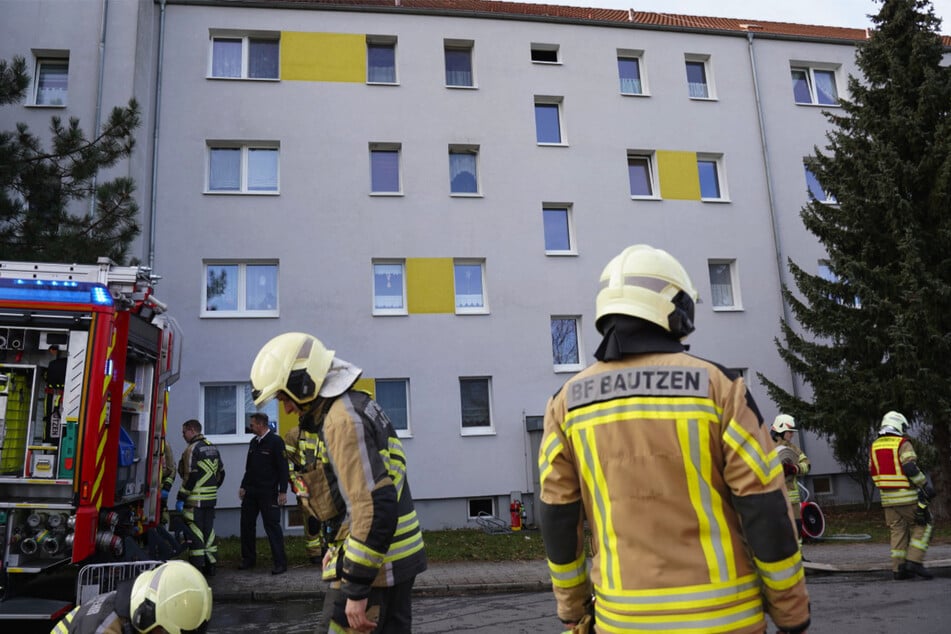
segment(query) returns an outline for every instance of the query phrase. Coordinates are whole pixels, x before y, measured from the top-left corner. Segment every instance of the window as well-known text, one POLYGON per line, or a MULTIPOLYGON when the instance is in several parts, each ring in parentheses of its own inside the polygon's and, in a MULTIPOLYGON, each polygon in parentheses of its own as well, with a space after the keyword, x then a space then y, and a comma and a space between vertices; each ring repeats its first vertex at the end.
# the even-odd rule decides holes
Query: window
POLYGON ((278 192, 279 150, 276 144, 254 145, 229 142, 208 142, 208 178, 207 193, 273 194, 278 192))
POLYGON ((794 94, 795 103, 800 104, 825 105, 838 105, 838 99, 835 76, 835 71, 831 69, 821 69, 810 67, 800 67, 792 66, 791 71, 792 86, 794 94))
POLYGON ((817 178, 809 168, 804 165, 805 176, 808 190, 814 199, 819 202, 827 204, 837 204, 837 201, 835 197, 824 190, 817 178))
POLYGON ((474 377, 468 378, 462 377, 460 381, 461 415, 463 435, 474 433, 482 433, 491 432, 492 424, 490 406, 490 379, 486 377, 474 377))
POLYGON ((278 317, 278 263, 223 263, 205 262, 205 281, 201 317, 278 317))
POLYGON ((456 260, 454 264, 454 285, 455 307, 457 314, 483 314, 488 312, 487 304, 484 291, 484 262, 475 261, 456 260))
POLYGON ((642 51, 632 51, 618 50, 617 60, 621 94, 628 95, 645 95, 646 91, 642 77, 642 51))
POLYGON ((580 317, 575 316, 565 317, 552 316, 551 321, 551 336, 554 368, 555 372, 574 371, 581 369, 581 356, 579 350, 579 325, 580 317))
POLYGON ((478 146, 456 146, 449 146, 450 193, 454 195, 479 194, 479 190, 477 174, 477 168, 478 146))
POLYGON ((700 185, 700 194, 702 200, 726 200, 723 184, 722 156, 698 154, 697 158, 697 162, 700 185))
POLYGON ((630 189, 632 197, 655 197, 654 175, 652 154, 644 154, 633 152, 628 152, 628 166, 630 189))
POLYGON ((254 406, 250 382, 240 383, 201 384, 201 410, 203 414, 203 434, 207 436, 251 434, 250 425, 250 415, 260 410, 267 413, 269 421, 278 421, 278 402, 275 398, 260 409, 254 406))
POLYGON ((816 496, 825 495, 831 495, 834 493, 832 479, 830 476, 812 476, 810 479, 814 492, 816 496))
POLYGON ((495 516, 494 500, 491 498, 472 498, 467 501, 468 513, 468 519, 477 519, 482 516, 487 515, 493 517, 495 516))
POLYGON ((375 399, 387 415, 399 436, 409 436, 409 383, 408 379, 375 379, 375 399))
POLYGON ((370 166, 371 194, 397 194, 401 192, 400 168, 400 144, 370 143, 370 166))
POLYGON ((367 36, 367 83, 397 84, 395 59, 396 51, 396 38, 384 36, 367 36))
POLYGON ((562 144, 562 134, 560 113, 561 109, 561 97, 535 97, 535 110, 536 138, 538 144, 562 144))
POLYGON ((685 63, 689 94, 690 98, 699 99, 710 99, 714 98, 712 91, 712 78, 709 66, 709 56, 703 55, 687 55, 685 58, 685 63))
POLYGON ((446 82, 447 87, 474 87, 474 83, 472 59, 473 41, 444 40, 446 82))
POLYGON ((859 297, 848 293, 848 284, 843 284, 839 276, 834 273, 828 260, 821 260, 818 262, 817 273, 818 277, 835 286, 832 292, 828 293, 827 297, 842 305, 853 306, 857 308, 861 307, 861 301, 859 297))
POLYGON ((406 302, 405 265, 403 261, 381 261, 373 261, 373 315, 403 315, 407 314, 406 302))
POLYGON ((714 310, 721 309, 741 309, 739 298, 737 274, 735 260, 710 260, 708 264, 711 288, 711 297, 714 310))
POLYGON ((547 255, 570 254, 576 253, 572 240, 571 205, 552 204, 543 206, 543 218, 545 249, 547 255))
POLYGON ((34 104, 46 106, 67 106, 68 86, 68 75, 69 61, 67 56, 57 58, 37 58, 34 86, 34 104))
POLYGON ((538 63, 559 63, 559 44, 531 43, 531 61, 538 63))
POLYGON ((211 60, 210 77, 232 79, 279 79, 279 40, 276 35, 257 37, 228 35, 230 36, 212 36, 211 41, 211 60))

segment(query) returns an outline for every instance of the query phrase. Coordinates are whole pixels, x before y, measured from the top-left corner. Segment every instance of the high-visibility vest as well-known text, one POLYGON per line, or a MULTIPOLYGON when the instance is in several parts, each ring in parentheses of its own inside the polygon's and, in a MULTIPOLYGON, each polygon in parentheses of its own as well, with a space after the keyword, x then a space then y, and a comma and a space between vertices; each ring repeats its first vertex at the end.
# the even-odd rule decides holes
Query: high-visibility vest
POLYGON ((870 453, 870 471, 873 482, 880 491, 883 506, 891 506, 917 503, 917 491, 903 471, 899 453, 902 444, 908 441, 902 436, 886 435, 880 437, 873 442, 870 453))

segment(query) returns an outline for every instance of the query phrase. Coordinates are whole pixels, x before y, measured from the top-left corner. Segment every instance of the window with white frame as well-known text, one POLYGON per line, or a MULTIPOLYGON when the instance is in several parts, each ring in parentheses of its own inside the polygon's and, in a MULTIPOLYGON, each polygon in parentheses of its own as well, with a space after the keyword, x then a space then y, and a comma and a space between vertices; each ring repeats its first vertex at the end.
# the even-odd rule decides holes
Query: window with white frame
POLYGON ((33 104, 41 106, 66 106, 68 101, 68 81, 69 61, 68 52, 60 52, 55 56, 37 57, 33 86, 33 104))
POLYGON ((647 94, 645 77, 643 71, 643 51, 630 50, 624 49, 618 49, 617 54, 618 73, 620 85, 620 92, 624 95, 643 95, 647 94))
POLYGON ((628 151, 627 157, 629 180, 631 196, 639 198, 654 198, 656 189, 655 184, 655 173, 653 161, 653 153, 634 151, 628 151))
POLYGON ((795 103, 807 105, 838 105, 838 99, 836 83, 836 70, 829 67, 824 68, 807 65, 792 65, 791 67, 791 77, 795 103))
POLYGON ((709 260, 708 264, 711 292, 711 299, 714 310, 737 310, 741 308, 738 279, 735 260, 709 260))
POLYGON ((462 435, 473 434, 483 434, 492 431, 491 402, 491 381, 489 377, 460 377, 461 419, 462 435))
POLYGON ((484 261, 472 260, 454 260, 454 284, 455 310, 457 314, 483 314, 489 312, 485 294, 484 261))
POLYGON ((572 233, 572 206, 568 204, 549 203, 543 205, 543 224, 546 255, 572 255, 576 254, 572 233))
POLYGON ((837 204, 837 200, 833 195, 826 192, 813 172, 804 164, 804 170, 807 187, 809 192, 816 201, 827 204, 837 204))
POLYGON ((376 84, 397 84, 396 65, 396 48, 397 38, 393 36, 368 35, 366 39, 367 53, 367 83, 376 84))
POLYGON ((701 200, 710 201, 721 201, 726 199, 723 159, 722 155, 708 154, 697 154, 697 162, 701 200))
POLYGON ((208 141, 208 176, 206 193, 251 194, 276 194, 279 190, 279 146, 276 142, 256 143, 247 143, 223 141, 208 141))
POLYGON ((396 379, 375 379, 375 399, 390 420, 393 427, 401 438, 410 435, 409 414, 409 380, 404 378, 396 379))
POLYGON ((478 146, 460 145, 449 145, 450 194, 455 195, 474 195, 479 194, 479 186, 477 172, 478 146))
POLYGON ((369 147, 370 157, 370 181, 372 194, 401 194, 401 180, 400 167, 401 143, 371 143, 369 147))
POLYGON ((203 288, 201 317, 278 317, 278 262, 219 262, 205 261, 204 266, 205 283, 203 288))
POLYGON ((253 413, 261 411, 267 414, 270 421, 278 421, 278 402, 275 398, 259 409, 254 404, 250 382, 239 383, 202 383, 201 388, 201 403, 203 434, 210 437, 219 436, 237 436, 237 440, 242 440, 251 433, 250 426, 250 418, 253 413))
POLYGON ((471 498, 467 500, 468 516, 468 520, 477 520, 485 516, 496 517, 494 499, 486 497, 487 498, 471 498))
POLYGON ((454 87, 471 88, 475 86, 473 68, 473 49, 474 43, 470 40, 447 40, 444 43, 445 77, 447 87, 454 87))
POLYGON ((686 54, 685 57, 685 64, 689 95, 693 99, 714 99, 715 95, 712 78, 712 71, 709 55, 686 54))
POLYGON ((580 316, 552 316, 550 320, 553 361, 555 372, 577 371, 582 369, 581 361, 579 329, 580 316))
POLYGON ((405 264, 404 260, 374 260, 372 264, 373 278, 373 315, 407 315, 406 295, 405 264))
POLYGON ((537 63, 546 63, 555 64, 560 63, 559 54, 560 47, 558 44, 544 43, 531 43, 531 61, 537 63))
POLYGON ((535 106, 536 140, 539 145, 563 145, 563 138, 561 112, 563 99, 559 97, 549 97, 535 96, 535 106))
POLYGON ((209 77, 217 79, 251 79, 274 80, 279 79, 280 53, 279 34, 244 35, 240 34, 212 33, 209 77))

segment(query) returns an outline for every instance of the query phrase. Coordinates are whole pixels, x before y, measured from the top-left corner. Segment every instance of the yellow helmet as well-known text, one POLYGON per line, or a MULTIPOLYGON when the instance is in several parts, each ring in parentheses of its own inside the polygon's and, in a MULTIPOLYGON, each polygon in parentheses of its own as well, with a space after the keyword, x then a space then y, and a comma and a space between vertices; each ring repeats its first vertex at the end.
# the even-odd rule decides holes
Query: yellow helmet
POLYGON ((204 632, 211 615, 212 607, 212 592, 201 572, 185 561, 172 560, 139 575, 134 582, 130 604, 132 624, 136 631, 146 633, 160 626, 170 634, 186 634, 190 632, 204 632))
POLYGON ((293 332, 279 335, 267 342, 258 353, 252 365, 250 376, 252 387, 252 395, 255 405, 259 407, 276 396, 278 392, 283 392, 300 406, 315 400, 330 367, 334 356, 334 350, 328 350, 317 337, 303 333, 293 332))
POLYGON ((771 426, 771 433, 778 436, 788 431, 796 431, 797 427, 794 419, 791 415, 785 414, 778 414, 775 418, 771 426))
POLYGON ((894 434, 901 435, 905 435, 909 427, 909 424, 905 416, 898 412, 894 411, 889 411, 884 415, 880 426, 879 435, 894 434))
POLYGON ((608 263, 601 274, 599 291, 596 300, 596 326, 603 335, 602 318, 613 313, 637 317, 659 325, 679 339, 684 338, 694 330, 694 307, 698 294, 683 266, 666 251, 642 244, 637 244, 626 248, 608 263))

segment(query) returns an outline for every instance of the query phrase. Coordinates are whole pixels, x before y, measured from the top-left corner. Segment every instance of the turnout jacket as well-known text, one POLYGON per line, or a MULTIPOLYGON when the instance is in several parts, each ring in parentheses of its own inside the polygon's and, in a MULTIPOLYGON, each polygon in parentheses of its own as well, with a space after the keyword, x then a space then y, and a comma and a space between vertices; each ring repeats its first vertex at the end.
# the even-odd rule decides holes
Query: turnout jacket
POLYGON ((119 583, 116 590, 99 595, 72 610, 51 630, 51 634, 131 634, 135 632, 131 624, 130 605, 133 580, 119 583))
POLYGON ((342 591, 350 599, 361 599, 368 596, 371 586, 388 587, 411 580, 426 569, 427 564, 421 530, 415 510, 407 478, 405 454, 395 431, 383 410, 364 392, 348 390, 337 396, 320 398, 299 416, 301 430, 317 432, 318 467, 308 473, 319 474, 319 488, 307 486, 313 497, 322 498, 330 517, 320 516, 321 521, 331 519, 344 511, 349 512, 349 531, 341 547, 334 550, 330 565, 332 577, 340 579, 342 591), (327 463, 319 458, 326 455, 327 463))
POLYGON ((162 444, 162 463, 161 468, 162 490, 170 491, 174 483, 176 469, 175 468, 174 458, 171 449, 168 445, 167 441, 163 437, 162 444))
POLYGON ((742 379, 712 363, 681 352, 646 352, 607 362, 597 362, 572 378, 548 401, 539 458, 541 526, 560 619, 570 623, 582 618, 593 591, 597 632, 764 632, 764 609, 781 630, 801 631, 810 621, 808 598, 793 519, 775 446, 742 379), (590 527, 592 558, 588 569, 584 547, 584 521, 590 527))
POLYGON ((812 466, 807 456, 795 444, 785 440, 780 440, 777 444, 777 453, 781 463, 791 465, 796 468, 785 475, 785 481, 787 493, 791 503, 798 505, 801 501, 801 497, 798 484, 798 477, 806 475, 812 466))
POLYGON ((218 449, 200 433, 192 439, 185 449, 179 462, 178 470, 182 483, 177 494, 177 499, 182 500, 187 507, 215 507, 217 499, 217 490, 223 482, 225 477, 225 470, 218 449))
POLYGON ((872 443, 869 459, 869 470, 874 483, 880 492, 882 507, 918 504, 918 487, 926 485, 927 477, 918 467, 916 453, 910 441, 906 437, 888 434, 879 437, 872 443))

